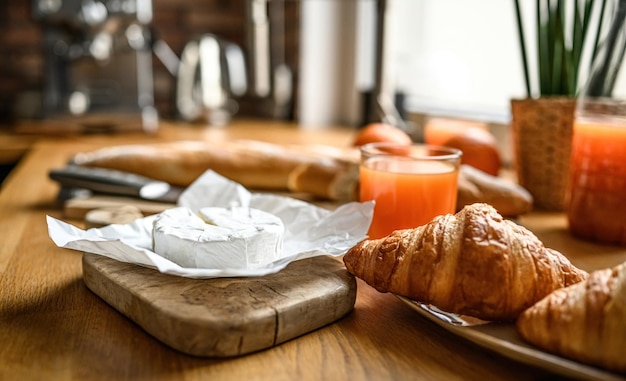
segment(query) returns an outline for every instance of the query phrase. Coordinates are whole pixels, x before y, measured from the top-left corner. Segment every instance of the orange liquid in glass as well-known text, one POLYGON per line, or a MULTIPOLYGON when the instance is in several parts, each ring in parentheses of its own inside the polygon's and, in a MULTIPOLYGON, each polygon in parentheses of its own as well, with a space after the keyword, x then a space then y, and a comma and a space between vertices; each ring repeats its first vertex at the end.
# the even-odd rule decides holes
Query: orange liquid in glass
POLYGON ((381 238, 386 236, 395 230, 417 227, 429 223, 435 216, 455 212, 457 193, 457 187, 458 169, 451 164, 439 162, 397 162, 398 159, 378 158, 369 160, 360 166, 360 197, 361 201, 375 200, 374 216, 368 233, 371 238, 381 238))
POLYGON ((586 238, 607 243, 615 243, 626 245, 626 125, 608 120, 579 120, 575 121, 570 170, 570 180, 567 212, 570 230, 575 235, 586 238))

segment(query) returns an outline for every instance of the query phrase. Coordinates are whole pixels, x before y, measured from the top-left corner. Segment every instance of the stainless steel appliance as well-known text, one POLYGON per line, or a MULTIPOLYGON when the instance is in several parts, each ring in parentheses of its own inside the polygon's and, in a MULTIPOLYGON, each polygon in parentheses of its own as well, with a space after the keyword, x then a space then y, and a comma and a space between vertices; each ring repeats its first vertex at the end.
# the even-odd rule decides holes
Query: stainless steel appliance
POLYGON ((152 45, 150 27, 152 16, 152 0, 33 0, 33 17, 43 24, 44 32, 44 81, 42 115, 49 121, 58 121, 62 123, 74 123, 87 130, 114 130, 137 129, 154 132, 158 125, 158 114, 154 106, 152 62, 152 45))

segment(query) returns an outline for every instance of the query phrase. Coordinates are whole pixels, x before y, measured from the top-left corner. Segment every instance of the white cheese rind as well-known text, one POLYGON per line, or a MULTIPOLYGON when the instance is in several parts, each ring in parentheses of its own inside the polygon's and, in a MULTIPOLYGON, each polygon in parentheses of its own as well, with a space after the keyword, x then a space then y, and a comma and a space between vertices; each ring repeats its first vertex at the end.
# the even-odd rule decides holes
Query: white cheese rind
POLYGON ((198 216, 187 208, 180 207, 168 210, 159 214, 155 219, 153 230, 153 248, 154 252, 184 267, 193 268, 226 269, 255 268, 262 267, 279 258, 282 253, 284 226, 278 217, 260 210, 236 207, 230 208, 202 208, 198 216))

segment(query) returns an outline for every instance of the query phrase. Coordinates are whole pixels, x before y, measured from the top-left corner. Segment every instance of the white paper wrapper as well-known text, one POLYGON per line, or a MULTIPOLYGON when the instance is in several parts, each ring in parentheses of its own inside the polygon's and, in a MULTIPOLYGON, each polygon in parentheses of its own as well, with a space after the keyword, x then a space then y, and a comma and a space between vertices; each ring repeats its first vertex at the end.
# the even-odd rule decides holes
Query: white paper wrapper
POLYGON ((163 273, 191 278, 206 278, 248 276, 262 276, 280 271, 292 261, 322 255, 340 256, 360 241, 366 238, 373 214, 373 202, 358 203, 354 202, 345 204, 333 211, 321 208, 300 200, 276 195, 249 192, 242 186, 223 177, 212 171, 207 171, 184 191, 178 202, 178 206, 185 206, 196 212, 203 207, 228 207, 235 204, 269 212, 281 218, 285 227, 283 250, 282 257, 264 267, 251 269, 234 269, 224 268, 214 269, 184 268, 151 251, 152 245, 152 227, 155 216, 144 217, 129 224, 115 224, 99 228, 84 230, 49 216, 47 220, 49 235, 57 246, 101 255, 124 262, 132 263, 157 269, 163 273))

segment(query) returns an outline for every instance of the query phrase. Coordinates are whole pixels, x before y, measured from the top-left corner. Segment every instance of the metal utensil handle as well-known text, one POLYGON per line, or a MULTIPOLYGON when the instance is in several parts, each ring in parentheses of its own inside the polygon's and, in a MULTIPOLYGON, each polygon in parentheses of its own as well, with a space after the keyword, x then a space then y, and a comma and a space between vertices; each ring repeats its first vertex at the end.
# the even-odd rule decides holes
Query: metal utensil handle
POLYGON ((156 185, 165 189, 164 193, 169 189, 169 185, 165 183, 134 174, 110 169, 84 167, 73 165, 60 169, 54 169, 49 172, 49 177, 66 187, 82 188, 91 190, 96 192, 143 197, 142 189, 156 185))

